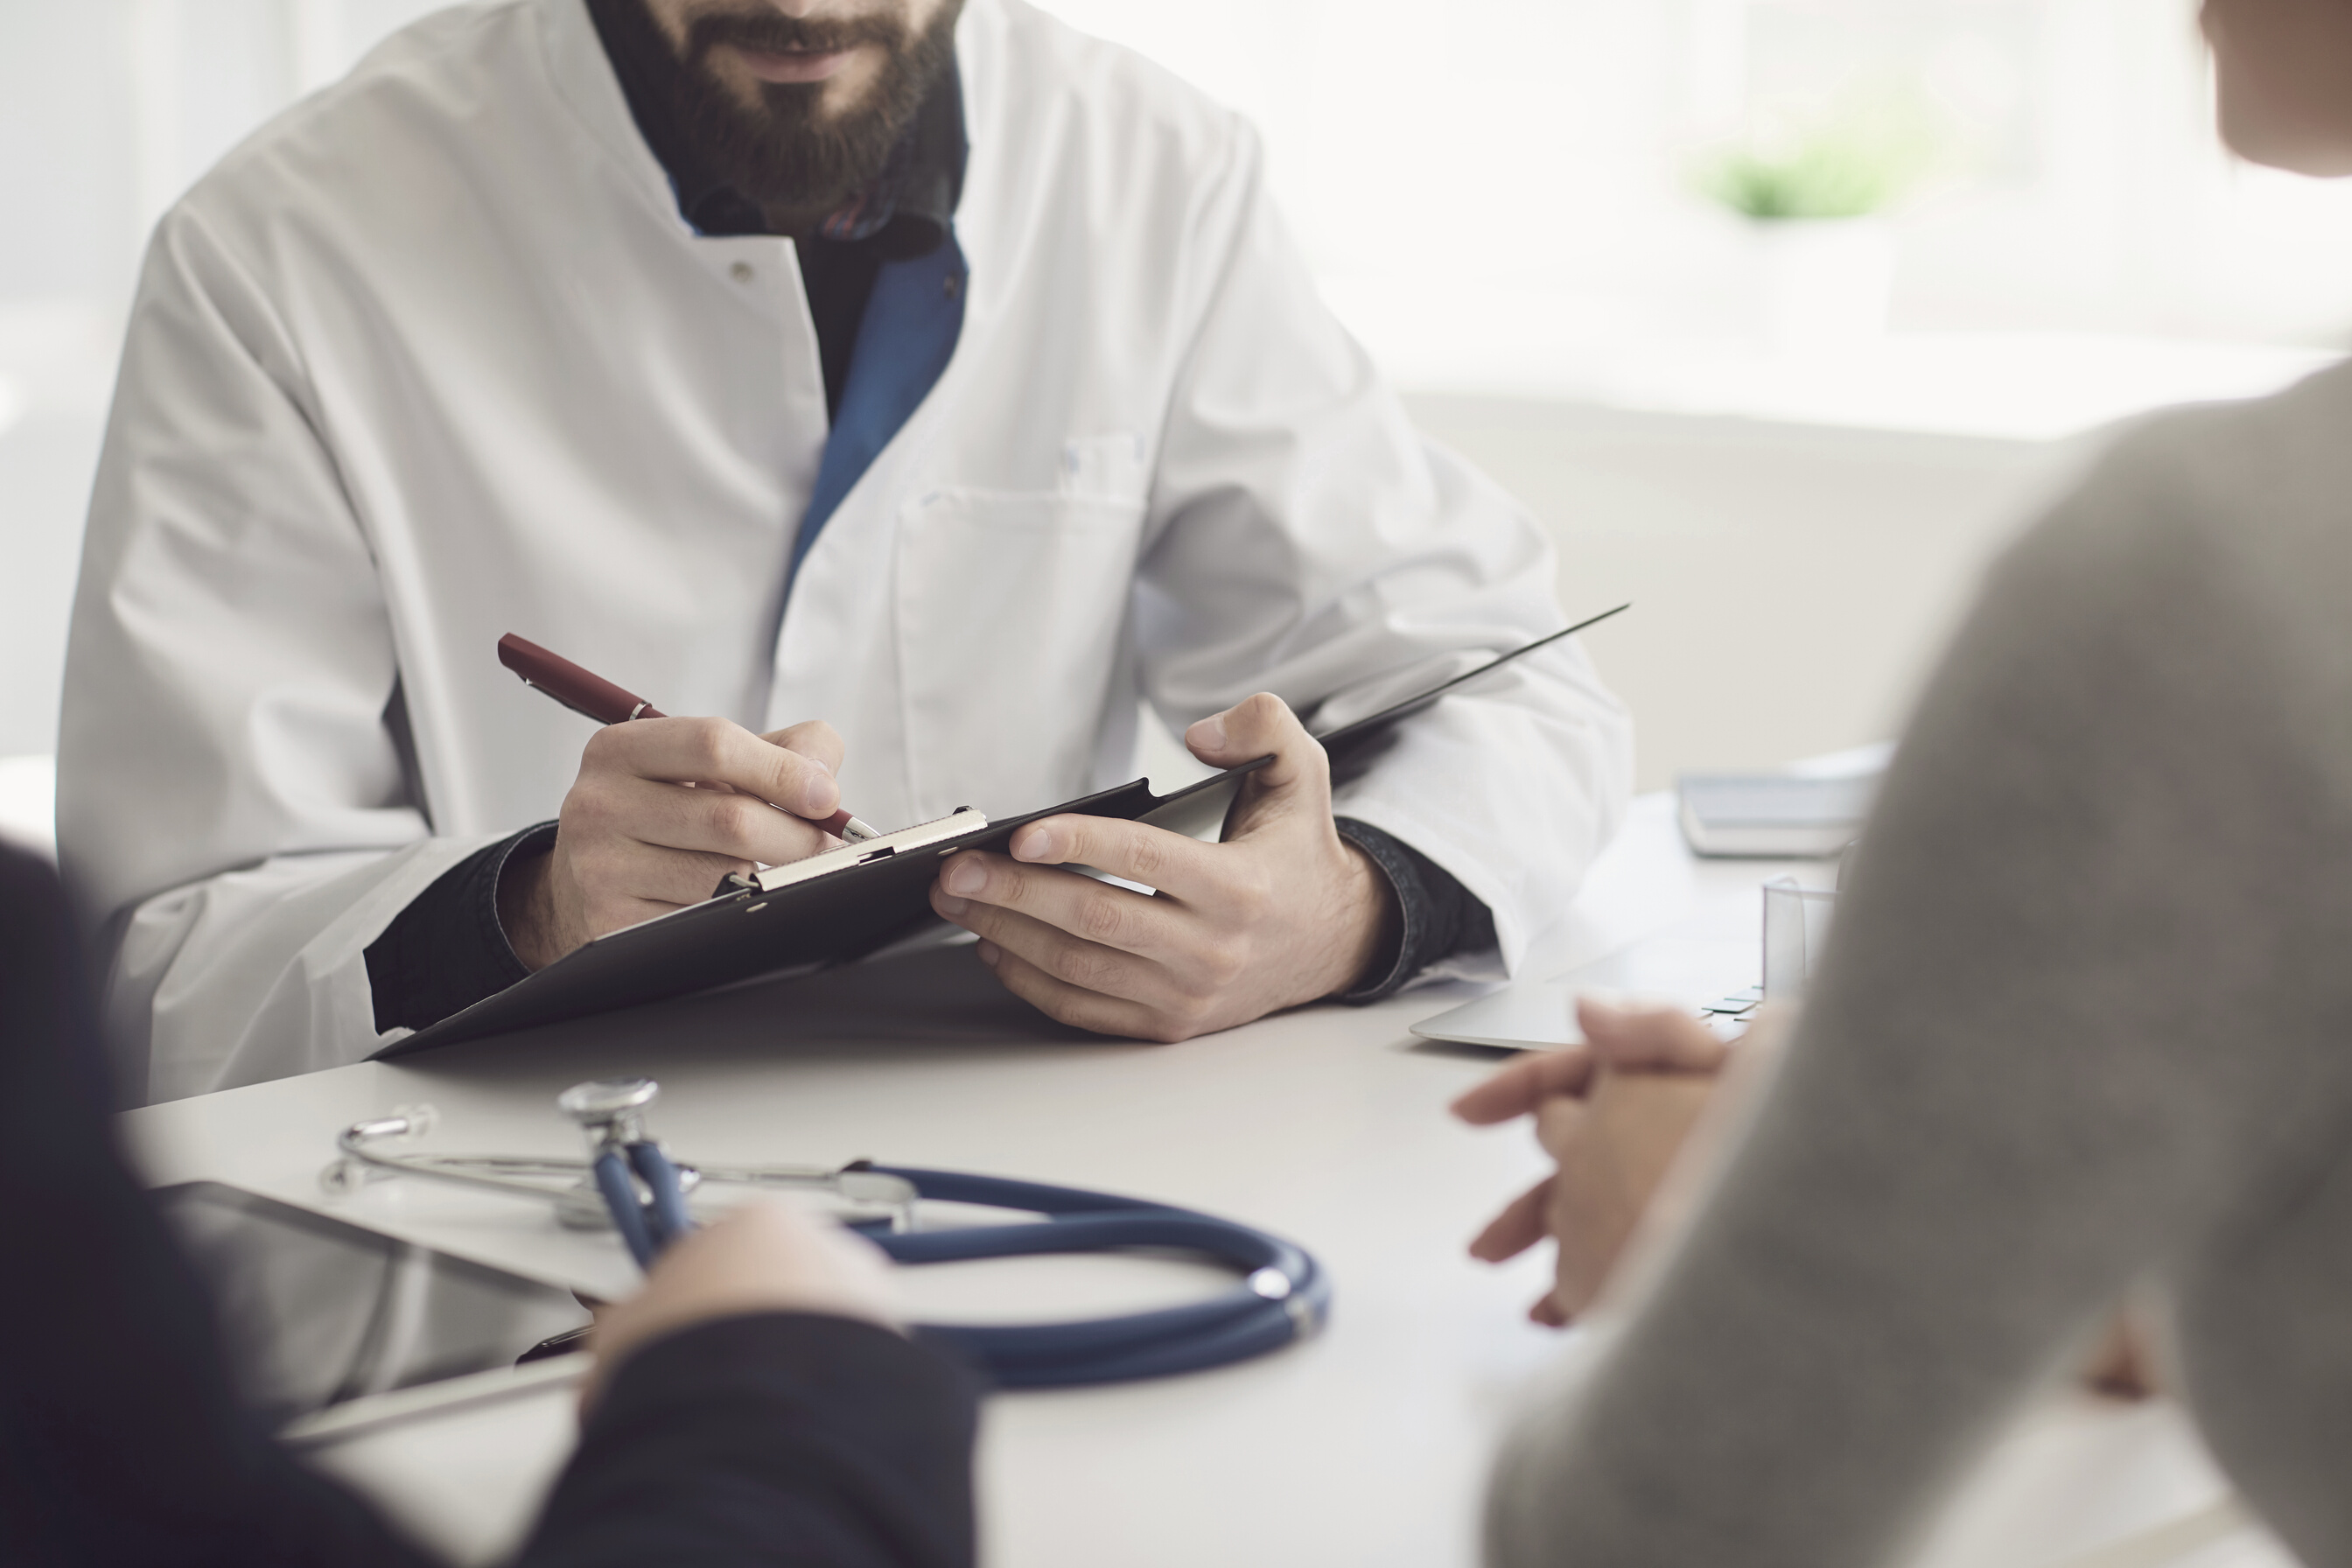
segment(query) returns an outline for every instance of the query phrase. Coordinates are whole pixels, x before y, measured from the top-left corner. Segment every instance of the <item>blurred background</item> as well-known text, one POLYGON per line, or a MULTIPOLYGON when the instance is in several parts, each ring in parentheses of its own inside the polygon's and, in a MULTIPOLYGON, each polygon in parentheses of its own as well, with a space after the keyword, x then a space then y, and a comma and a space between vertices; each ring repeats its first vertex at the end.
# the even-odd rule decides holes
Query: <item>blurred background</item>
MULTIPOLYGON (((1264 132, 1273 184, 1332 303, 1398 384, 1429 434, 1465 452, 1527 500, 1556 537, 1571 614, 1633 598, 1638 608, 1593 639, 1595 657, 1637 713, 1644 788, 1686 767, 1773 764, 1891 734, 1919 672, 1990 552, 2108 426, 2167 402, 2261 395, 2333 360, 2352 330, 2352 190, 2238 165, 2219 149, 2190 0, 1052 0, 1048 9, 1148 54, 1249 116, 1264 132)), ((433 5, 401 0, 0 0, 0 823, 43 830, 68 594, 123 315, 152 219, 225 149, 433 5)))

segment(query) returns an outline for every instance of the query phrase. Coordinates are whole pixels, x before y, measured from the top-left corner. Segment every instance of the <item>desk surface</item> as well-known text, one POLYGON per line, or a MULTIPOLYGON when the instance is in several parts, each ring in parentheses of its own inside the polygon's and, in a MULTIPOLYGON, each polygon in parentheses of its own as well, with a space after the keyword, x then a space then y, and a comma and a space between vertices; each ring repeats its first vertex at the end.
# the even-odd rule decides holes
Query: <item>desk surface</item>
MULTIPOLYGON (((1004 995, 965 948, 546 1030, 394 1064, 364 1064, 131 1112, 124 1128, 151 1180, 225 1180, 509 1268, 611 1292, 631 1279, 613 1240, 562 1232, 541 1205, 400 1180, 331 1201, 316 1184, 339 1126, 402 1105, 430 1101, 442 1113, 434 1148, 576 1154, 576 1135, 553 1112, 552 1095, 586 1077, 645 1071, 664 1084, 654 1128, 688 1160, 823 1163, 866 1156, 1123 1191, 1234 1215, 1294 1237, 1318 1254, 1337 1282, 1334 1321, 1318 1340, 1255 1363, 1155 1384, 995 1397, 988 1407, 980 1465, 984 1550, 997 1568, 1183 1564, 1444 1568, 1475 1563, 1477 1500, 1489 1447, 1516 1392, 1561 1342, 1523 1319, 1547 1260, 1488 1268, 1462 1251, 1484 1218, 1540 1172, 1526 1131, 1471 1131, 1444 1114, 1445 1101, 1490 1070, 1490 1057, 1418 1042, 1409 1025, 1473 994, 1461 985, 1416 992, 1369 1009, 1310 1008, 1175 1047, 1115 1042, 1055 1028, 1004 995)), ((2013 1437, 1938 1538, 1932 1562, 2047 1563, 2212 1503, 2221 1486, 2170 1410, 2061 1401, 2013 1437)), ((444 1549, 478 1560, 511 1543, 571 1436, 568 1398, 552 1394, 348 1443, 324 1460, 444 1549)), ((1780 865, 1695 861, 1681 849, 1665 797, 1644 798, 1545 957, 1552 973, 1708 911, 1735 920, 1780 865)), ((1203 1289, 1202 1271, 1140 1261, 1081 1259, 984 1263, 910 1274, 918 1310, 938 1315, 1112 1310, 1203 1289)))

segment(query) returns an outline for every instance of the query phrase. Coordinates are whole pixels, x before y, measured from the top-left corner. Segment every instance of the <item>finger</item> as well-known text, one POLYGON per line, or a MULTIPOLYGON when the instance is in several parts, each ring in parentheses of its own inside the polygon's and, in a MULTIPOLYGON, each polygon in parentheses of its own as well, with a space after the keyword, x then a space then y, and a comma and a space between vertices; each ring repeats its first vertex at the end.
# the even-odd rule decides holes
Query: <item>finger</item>
POLYGON ((1559 1306, 1556 1294, 1547 1293, 1531 1305, 1528 1315, 1531 1321, 1540 1325, 1555 1329, 1566 1327, 1571 1320, 1570 1314, 1559 1306))
POLYGON ((969 851, 946 860, 938 879, 940 914, 958 920, 970 901, 1019 912, 1087 942, 1144 956, 1162 957, 1179 947, 1198 919, 1184 912, 1172 900, 1157 899, 1054 867, 1028 866, 994 855, 969 851))
POLYGON ((2146 1400, 2161 1390, 2149 1340, 2129 1310, 2118 1311, 2103 1331, 2096 1348, 2080 1370, 2080 1379, 2093 1390, 2115 1398, 2135 1402, 2146 1400))
POLYGON ((1141 823, 1077 815, 1048 817, 1018 830, 1010 845, 1013 859, 1036 865, 1084 865, 1158 889, 1185 902, 1213 906, 1234 876, 1236 868, 1221 863, 1218 847, 1141 823))
POLYGON ((1603 1065, 1622 1069, 1707 1073, 1719 1069, 1727 1057, 1726 1046, 1696 1018, 1675 1006, 1620 1006, 1585 996, 1578 1000, 1578 1019, 1597 1060, 1603 1065))
POLYGON ((1227 768, 1270 754, 1273 760, 1252 775, 1252 783, 1261 790, 1283 790, 1305 784, 1328 791, 1328 758, 1286 703, 1273 694, 1261 692, 1222 712, 1199 721, 1189 728, 1184 738, 1188 748, 1202 762, 1227 768))
POLYGON ((1193 726, 1187 738, 1198 755, 1233 766, 1264 756, 1272 760, 1244 777, 1221 837, 1230 843, 1269 831, 1306 824, 1321 834, 1333 835, 1329 768, 1328 755, 1280 699, 1263 693, 1193 726))
POLYGON ((1471 1125, 1490 1125, 1527 1114, 1551 1097, 1584 1093, 1591 1078, 1592 1054, 1583 1046, 1568 1046, 1559 1049, 1526 1053, 1451 1102, 1450 1111, 1471 1125))
POLYGON ((1470 1257, 1494 1264, 1513 1258, 1546 1237, 1548 1211, 1555 1177, 1548 1177, 1513 1201, 1473 1239, 1468 1249, 1470 1257))
POLYGON ((625 777, 612 782, 574 813, 583 826, 602 826, 625 837, 658 848, 717 857, 741 863, 788 864, 831 847, 833 841, 818 825, 792 813, 780 812, 753 794, 688 789, 650 779, 625 777))
POLYGON ((1597 1071, 1584 1097, 1553 1096, 1541 1102, 1534 1110, 1536 1138, 1540 1147, 1558 1160, 1565 1160, 1583 1123, 1593 1114, 1593 1105, 1603 1079, 1597 1071))
POLYGON ((1195 1033, 1181 1021, 1137 1003, 1073 985, 986 940, 980 944, 979 953, 1006 989, 1056 1021, 1100 1034, 1173 1043, 1195 1033))
POLYGON ((761 736, 761 740, 818 763, 829 773, 837 777, 845 755, 845 744, 836 730, 824 720, 803 721, 761 736))
POLYGON ((1062 983, 1080 990, 1157 1010, 1182 1008, 1191 1001, 1178 990, 1172 972, 1149 960, 1086 941, 1019 912, 965 900, 957 913, 949 912, 953 900, 935 885, 931 893, 935 911, 1062 983))
POLYGON ((818 762, 776 744, 730 721, 714 718, 663 718, 607 726, 591 737, 583 760, 589 766, 668 783, 718 783, 748 794, 803 817, 822 821, 838 806, 839 792, 831 772, 818 762))

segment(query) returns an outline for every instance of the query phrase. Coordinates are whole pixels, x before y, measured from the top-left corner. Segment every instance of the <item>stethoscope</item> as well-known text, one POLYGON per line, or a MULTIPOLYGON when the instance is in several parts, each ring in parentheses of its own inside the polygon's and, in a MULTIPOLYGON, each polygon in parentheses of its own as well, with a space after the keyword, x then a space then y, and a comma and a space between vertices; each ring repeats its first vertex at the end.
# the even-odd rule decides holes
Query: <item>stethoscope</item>
POLYGON ((583 1128, 590 1146, 586 1161, 391 1152, 381 1145, 422 1136, 436 1121, 429 1106, 347 1126, 336 1139, 341 1155, 320 1174, 329 1192, 348 1193, 384 1174, 404 1174, 554 1203, 560 1221, 572 1228, 614 1228, 640 1267, 649 1268, 663 1248, 695 1227, 686 1195, 710 1183, 827 1194, 852 1211, 846 1222, 902 1264, 1151 1247, 1202 1255, 1242 1271, 1235 1289, 1188 1305, 1107 1318, 1013 1325, 919 1324, 918 1336, 955 1349, 1006 1387, 1063 1386, 1157 1377, 1205 1369, 1265 1353, 1318 1331, 1328 1313, 1331 1287, 1314 1258, 1294 1244, 1242 1224, 1176 1206, 1097 1192, 965 1173, 882 1166, 861 1161, 839 1168, 696 1166, 675 1161, 646 1130, 645 1112, 660 1092, 653 1079, 632 1078, 580 1083, 558 1097, 558 1107, 583 1128), (924 1199, 1035 1213, 1043 1221, 916 1230, 917 1205, 924 1199))

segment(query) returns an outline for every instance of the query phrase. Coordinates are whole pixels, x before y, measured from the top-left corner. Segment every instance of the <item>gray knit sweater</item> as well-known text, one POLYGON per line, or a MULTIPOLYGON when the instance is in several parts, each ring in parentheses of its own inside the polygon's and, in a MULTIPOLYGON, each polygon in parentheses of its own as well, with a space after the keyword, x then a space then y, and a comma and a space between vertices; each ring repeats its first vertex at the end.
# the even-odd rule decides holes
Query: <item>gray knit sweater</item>
POLYGON ((1497 1568, 1837 1568, 1896 1561, 2004 1421, 2136 1281, 2165 1293, 2194 1415, 2243 1495, 2308 1563, 2352 1563, 2352 367, 2260 403, 2182 411, 2137 429, 1999 565, 1901 743, 1789 1056, 1704 1205, 1589 1379, 1529 1410, 1507 1447, 1490 1497, 1488 1555, 1497 1568))

